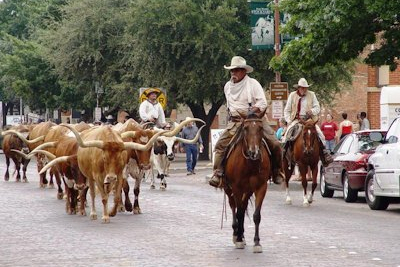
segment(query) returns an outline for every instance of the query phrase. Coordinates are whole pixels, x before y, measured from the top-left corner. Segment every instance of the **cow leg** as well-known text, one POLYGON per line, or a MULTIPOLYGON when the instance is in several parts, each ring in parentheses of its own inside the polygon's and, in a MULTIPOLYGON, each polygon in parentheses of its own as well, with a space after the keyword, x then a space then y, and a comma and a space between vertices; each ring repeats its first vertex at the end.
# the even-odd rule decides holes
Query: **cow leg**
MULTIPOLYGON (((47 186, 48 182, 46 178, 46 173, 42 173, 44 174, 40 174, 40 186, 41 188, 45 188, 47 186)), ((43 157, 42 156, 38 156, 37 159, 37 167, 38 173, 40 172, 44 165, 43 161, 43 157)))
POLYGON ((53 177, 54 174, 57 184, 58 190, 57 195, 57 199, 63 199, 64 195, 63 190, 61 184, 61 179, 60 174, 57 168, 51 168, 50 173, 51 173, 50 184, 50 188, 54 188, 53 177))
POLYGON ((122 184, 123 179, 122 175, 120 175, 117 177, 116 186, 116 190, 114 196, 114 205, 110 213, 109 212, 109 216, 113 217, 115 216, 117 212, 118 204, 119 203, 121 198, 122 184))
POLYGON ((92 220, 96 220, 97 218, 97 214, 95 206, 95 186, 94 181, 93 179, 89 179, 89 185, 91 200, 91 206, 90 219, 92 220))
POLYGON ((21 163, 20 162, 17 158, 13 158, 13 162, 14 162, 17 174, 16 178, 16 182, 20 182, 21 180, 20 171, 20 167, 21 163))
POLYGON ((9 181, 9 172, 10 158, 8 156, 4 156, 6 157, 6 172, 4 178, 5 181, 9 181))
MULTIPOLYGON (((151 180, 150 189, 155 189, 155 183, 154 170, 155 169, 151 168, 151 180)), ((150 176, 150 173, 149 174, 150 176)))
POLYGON ((166 181, 165 176, 164 174, 161 174, 160 177, 161 180, 160 187, 161 190, 165 190, 167 186, 167 185, 166 181))
POLYGON ((89 188, 90 187, 85 187, 84 189, 80 190, 79 191, 80 209, 79 207, 80 213, 80 215, 86 216, 86 212, 85 208, 86 204, 86 198, 87 192, 89 188))
POLYGON ((28 163, 29 165, 30 160, 23 160, 23 182, 27 183, 28 181, 26 174, 28 163))
MULTIPOLYGON (((134 204, 133 213, 136 214, 141 214, 141 210, 139 204, 139 197, 141 181, 140 176, 135 179, 134 194, 135 198, 134 199, 134 204)), ((140 174, 142 173, 141 171, 140 174)))
MULTIPOLYGON (((130 212, 134 209, 132 209, 132 204, 129 197, 129 193, 130 187, 128 182, 127 179, 123 179, 123 189, 125 197, 125 210, 129 212, 130 212)), ((121 205, 122 203, 122 196, 121 198, 121 205)))

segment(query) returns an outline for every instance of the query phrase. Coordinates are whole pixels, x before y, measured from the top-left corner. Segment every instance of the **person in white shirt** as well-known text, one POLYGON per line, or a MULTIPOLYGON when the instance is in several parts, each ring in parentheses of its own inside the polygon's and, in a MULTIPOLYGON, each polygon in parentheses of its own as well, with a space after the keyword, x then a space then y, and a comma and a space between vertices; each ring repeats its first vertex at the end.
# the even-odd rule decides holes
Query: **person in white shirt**
MULTIPOLYGON (((300 78, 297 85, 297 90, 290 93, 286 105, 284 109, 284 117, 288 124, 285 136, 282 139, 282 143, 285 143, 284 148, 284 156, 291 145, 287 142, 287 138, 291 136, 293 127, 298 123, 300 119, 304 120, 311 119, 315 122, 317 122, 319 118, 320 110, 320 106, 316 96, 314 92, 308 90, 309 84, 305 78, 300 78)), ((315 124, 319 139, 320 151, 320 158, 324 166, 326 166, 333 161, 329 151, 325 149, 325 139, 324 135, 318 125, 315 124)))
POLYGON ((224 170, 222 162, 224 153, 230 141, 242 123, 240 114, 245 114, 250 111, 256 114, 263 122, 263 126, 264 138, 267 143, 272 155, 271 157, 272 169, 272 179, 274 183, 279 184, 284 180, 284 175, 281 166, 282 153, 279 141, 276 138, 274 132, 269 125, 264 115, 267 108, 267 103, 264 91, 259 82, 253 78, 250 78, 247 74, 252 72, 253 68, 246 64, 246 60, 242 57, 238 56, 234 56, 231 61, 231 65, 223 68, 230 70, 231 79, 225 84, 224 91, 226 97, 229 116, 229 122, 225 130, 220 137, 215 147, 214 166, 214 173, 209 182, 210 186, 221 187, 221 180, 224 170))
POLYGON ((166 124, 165 116, 164 111, 161 105, 157 100, 158 94, 159 96, 159 91, 155 89, 149 89, 146 95, 147 96, 147 100, 143 101, 140 106, 139 109, 139 115, 142 121, 142 123, 150 122, 154 123, 157 127, 164 127, 166 124))

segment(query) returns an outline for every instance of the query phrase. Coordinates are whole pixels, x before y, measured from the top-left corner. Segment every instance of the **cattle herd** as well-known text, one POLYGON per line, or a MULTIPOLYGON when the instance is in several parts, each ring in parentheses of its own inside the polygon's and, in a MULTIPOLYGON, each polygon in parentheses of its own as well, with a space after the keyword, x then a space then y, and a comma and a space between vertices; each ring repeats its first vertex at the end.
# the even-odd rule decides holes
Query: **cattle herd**
MULTIPOLYGON (((160 179, 160 189, 166 190, 166 178, 170 161, 174 159, 173 148, 175 142, 196 143, 200 135, 201 129, 193 140, 187 140, 177 136, 182 128, 190 121, 205 122, 196 118, 188 118, 179 124, 175 124, 173 130, 167 131, 160 129, 145 129, 141 125, 131 118, 122 124, 94 126, 86 123, 57 125, 51 122, 44 122, 34 125, 17 125, 2 133, 3 137, 3 150, 6 160, 6 172, 4 178, 7 182, 10 178, 9 169, 11 159, 15 164, 17 182, 21 181, 21 165, 22 167, 22 181, 27 183, 26 170, 31 158, 36 157, 37 167, 40 178, 39 187, 54 186, 53 176, 58 186, 57 198, 64 199, 62 183, 65 185, 66 213, 85 215, 86 195, 89 189, 91 199, 90 219, 97 219, 95 204, 95 197, 96 193, 101 195, 103 210, 102 222, 109 223, 111 217, 116 215, 117 211, 126 210, 136 214, 141 212, 139 204, 139 195, 141 182, 145 173, 151 171, 155 168, 160 179), (129 198, 129 176, 135 181, 134 190, 134 205, 129 198), (114 204, 112 209, 108 211, 108 196, 113 190, 114 204), (50 177, 49 182, 45 176, 48 170, 50 177), (123 202, 122 195, 122 190, 125 196, 123 202)), ((151 188, 155 189, 154 180, 154 175, 152 175, 151 188)))

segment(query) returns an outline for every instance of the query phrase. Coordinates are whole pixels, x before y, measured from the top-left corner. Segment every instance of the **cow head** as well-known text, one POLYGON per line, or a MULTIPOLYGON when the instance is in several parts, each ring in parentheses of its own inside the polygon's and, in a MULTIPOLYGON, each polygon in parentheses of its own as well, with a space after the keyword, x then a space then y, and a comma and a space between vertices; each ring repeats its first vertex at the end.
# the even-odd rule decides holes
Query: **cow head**
POLYGON ((171 161, 174 160, 174 154, 173 149, 175 141, 176 143, 176 138, 175 136, 171 137, 161 136, 159 137, 158 137, 157 141, 154 146, 154 153, 157 154, 166 154, 167 158, 171 161))

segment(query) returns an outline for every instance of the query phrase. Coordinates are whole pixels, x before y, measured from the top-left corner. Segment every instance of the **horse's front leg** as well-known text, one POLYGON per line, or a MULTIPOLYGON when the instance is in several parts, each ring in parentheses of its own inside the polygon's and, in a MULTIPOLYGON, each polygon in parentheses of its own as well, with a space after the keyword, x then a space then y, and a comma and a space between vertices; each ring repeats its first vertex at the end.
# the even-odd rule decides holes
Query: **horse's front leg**
POLYGON ((233 198, 231 190, 229 188, 225 188, 225 193, 228 197, 229 204, 231 208, 232 214, 232 224, 233 234, 233 238, 232 240, 234 244, 236 244, 237 238, 238 226, 238 222, 236 216, 236 203, 234 198, 233 198))
POLYGON ((262 205, 267 189, 267 183, 265 183, 264 186, 255 192, 255 211, 253 215, 253 220, 255 224, 255 228, 254 243, 253 252, 256 253, 261 253, 262 251, 262 246, 260 245, 259 230, 259 225, 261 221, 261 214, 260 212, 262 205))
POLYGON ((286 159, 283 159, 283 166, 285 174, 285 184, 286 198, 285 202, 287 205, 291 205, 292 203, 289 190, 289 181, 293 173, 293 172, 295 165, 296 164, 290 164, 290 168, 289 169, 289 165, 286 159))
POLYGON ((319 170, 318 163, 317 165, 312 167, 312 188, 311 192, 308 197, 308 202, 311 204, 313 202, 313 198, 314 192, 317 186, 317 182, 318 170, 319 170))
POLYGON ((299 169, 302 181, 303 193, 303 205, 304 207, 308 207, 309 205, 309 203, 307 195, 307 180, 306 176, 308 171, 308 166, 305 166, 301 164, 300 166, 299 164, 299 169))
POLYGON ((236 248, 241 249, 245 248, 246 242, 244 236, 244 224, 245 212, 247 208, 248 202, 248 200, 250 196, 246 195, 246 196, 235 197, 235 200, 237 204, 237 211, 236 216, 238 224, 237 239, 236 243, 235 244, 236 248))

